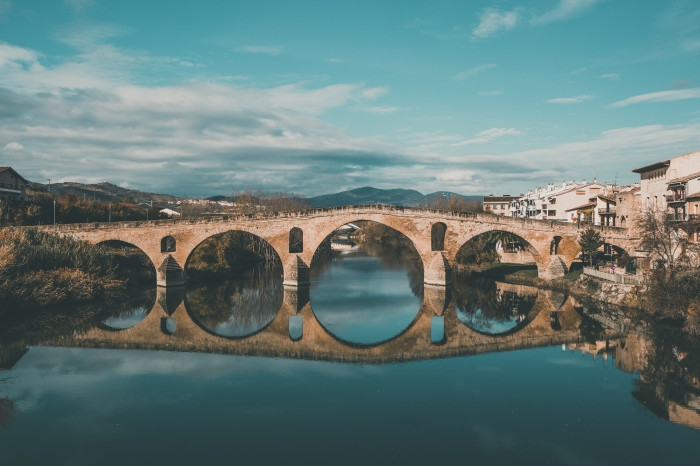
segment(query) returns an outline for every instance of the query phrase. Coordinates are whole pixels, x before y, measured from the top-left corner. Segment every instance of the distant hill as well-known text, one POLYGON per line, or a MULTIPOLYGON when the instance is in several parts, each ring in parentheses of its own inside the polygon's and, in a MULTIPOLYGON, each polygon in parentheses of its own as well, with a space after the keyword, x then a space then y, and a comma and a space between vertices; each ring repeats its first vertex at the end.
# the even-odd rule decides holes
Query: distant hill
POLYGON ((415 190, 403 189, 382 189, 370 187, 363 187, 333 194, 329 194, 308 198, 307 201, 313 208, 336 207, 354 205, 377 204, 385 204, 410 207, 418 206, 425 201, 438 196, 446 198, 456 195, 460 198, 472 201, 481 201, 484 196, 464 196, 454 193, 441 191, 425 195, 415 190))
MULTIPOLYGON (((110 183, 106 182, 95 184, 86 184, 71 182, 65 182, 61 183, 51 183, 50 188, 51 194, 63 196, 71 193, 89 200, 94 200, 99 202, 116 201, 122 201, 128 199, 133 199, 136 203, 143 202, 152 202, 156 204, 171 204, 183 199, 178 197, 165 194, 161 194, 151 193, 120 187, 110 183)), ((47 192, 49 188, 49 184, 31 183, 28 189, 33 190, 47 192)))
MULTIPOLYGON (((483 196, 465 196, 445 191, 439 191, 425 195, 415 190, 407 189, 382 189, 371 187, 364 187, 332 194, 327 194, 304 199, 313 208, 335 207, 357 205, 384 204, 411 207, 418 207, 427 200, 437 197, 448 199, 455 195, 460 199, 482 203, 483 196)), ((99 202, 131 200, 137 202, 152 202, 159 205, 172 204, 184 199, 173 195, 151 193, 120 187, 107 182, 95 184, 84 184, 72 182, 51 183, 50 188, 52 194, 63 196, 71 193, 89 200, 95 200, 99 202)), ((39 192, 47 192, 50 185, 38 183, 30 183, 29 190, 39 192)), ((213 201, 234 201, 237 199, 226 196, 212 196, 206 199, 213 201)))

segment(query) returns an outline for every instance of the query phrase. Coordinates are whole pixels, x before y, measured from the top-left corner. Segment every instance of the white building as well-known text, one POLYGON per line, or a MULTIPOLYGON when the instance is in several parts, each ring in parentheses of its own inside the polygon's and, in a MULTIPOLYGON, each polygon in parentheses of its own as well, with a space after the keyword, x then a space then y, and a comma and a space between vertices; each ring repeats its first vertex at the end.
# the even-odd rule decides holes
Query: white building
POLYGON ((664 211, 673 217, 686 232, 691 241, 697 242, 700 238, 700 150, 635 169, 633 172, 640 174, 640 192, 642 207, 653 207, 664 211))
POLYGON ((520 196, 511 202, 511 216, 515 217, 568 222, 576 221, 576 214, 572 215, 571 210, 588 202, 590 198, 596 196, 604 190, 604 186, 596 182, 588 183, 584 182, 565 182, 560 185, 550 184, 546 187, 538 188, 520 196))

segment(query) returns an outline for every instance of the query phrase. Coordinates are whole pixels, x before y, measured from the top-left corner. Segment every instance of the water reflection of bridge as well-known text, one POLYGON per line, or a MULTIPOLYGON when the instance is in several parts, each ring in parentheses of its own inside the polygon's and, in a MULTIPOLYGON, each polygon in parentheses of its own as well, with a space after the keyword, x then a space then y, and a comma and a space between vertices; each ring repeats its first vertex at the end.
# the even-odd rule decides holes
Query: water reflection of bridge
MULTIPOLYGON (((181 295, 173 295, 173 289, 159 288, 159 295, 153 308, 141 322, 130 328, 116 331, 104 328, 94 328, 71 337, 61 337, 44 343, 49 345, 182 351, 374 363, 417 360, 548 346, 583 341, 579 328, 583 318, 576 309, 574 301, 557 293, 523 286, 498 283, 499 291, 513 291, 521 295, 537 293, 536 302, 524 321, 514 329, 498 335, 490 335, 478 332, 460 322, 450 301, 449 287, 426 287, 423 303, 411 326, 399 335, 383 343, 371 346, 359 346, 340 341, 323 328, 314 315, 308 299, 308 288, 286 287, 283 304, 273 321, 259 332, 244 338, 227 338, 215 335, 199 326, 189 314, 181 295), (444 338, 436 342, 434 335, 436 320, 444 330, 444 338), (294 333, 301 329, 300 339, 294 333)), ((617 336, 610 332, 610 338, 617 336)))

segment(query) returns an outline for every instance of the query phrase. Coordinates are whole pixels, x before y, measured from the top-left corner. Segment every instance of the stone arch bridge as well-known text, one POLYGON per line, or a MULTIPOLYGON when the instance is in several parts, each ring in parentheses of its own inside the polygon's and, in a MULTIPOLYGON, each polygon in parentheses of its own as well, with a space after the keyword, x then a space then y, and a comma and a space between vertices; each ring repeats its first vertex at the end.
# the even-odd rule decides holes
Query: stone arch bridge
MULTIPOLYGON (((425 283, 429 285, 448 285, 451 281, 451 267, 460 248, 476 236, 490 231, 503 231, 513 233, 522 239, 536 262, 539 277, 547 279, 562 275, 567 271, 581 250, 577 242, 582 228, 575 224, 498 216, 491 214, 462 214, 423 209, 379 205, 320 209, 296 212, 254 214, 243 216, 190 220, 167 220, 127 222, 74 224, 37 227, 94 243, 121 241, 139 247, 150 259, 156 268, 159 286, 183 285, 186 279, 184 271, 187 260, 196 247, 211 236, 230 231, 244 231, 259 237, 271 245, 280 257, 284 267, 284 281, 286 285, 302 285, 308 283, 308 268, 318 247, 338 227, 356 221, 367 220, 380 223, 401 232, 413 243, 423 262, 425 283)), ((596 226, 605 242, 629 253, 634 251, 634 241, 628 235, 628 229, 596 226)))

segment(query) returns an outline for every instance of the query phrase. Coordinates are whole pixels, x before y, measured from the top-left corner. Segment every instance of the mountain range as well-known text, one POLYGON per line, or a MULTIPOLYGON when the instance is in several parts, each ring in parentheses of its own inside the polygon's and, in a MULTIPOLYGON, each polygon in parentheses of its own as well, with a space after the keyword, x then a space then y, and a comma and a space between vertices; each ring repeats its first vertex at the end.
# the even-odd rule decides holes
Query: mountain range
MULTIPOLYGON (((438 197, 446 199, 456 196, 461 200, 476 201, 481 202, 484 196, 465 196, 445 191, 440 191, 428 194, 423 194, 415 190, 407 189, 382 189, 371 187, 362 187, 356 189, 330 194, 326 194, 305 199, 313 208, 319 208, 358 205, 385 204, 410 207, 419 206, 429 200, 438 197)), ((152 202, 159 205, 172 204, 185 199, 180 197, 164 194, 151 193, 120 187, 107 182, 92 184, 84 184, 71 182, 49 184, 31 183, 29 189, 35 191, 49 191, 55 195, 65 195, 72 193, 80 197, 101 202, 133 200, 135 202, 152 202)), ((223 196, 212 196, 207 199, 216 201, 230 198, 223 196)))

